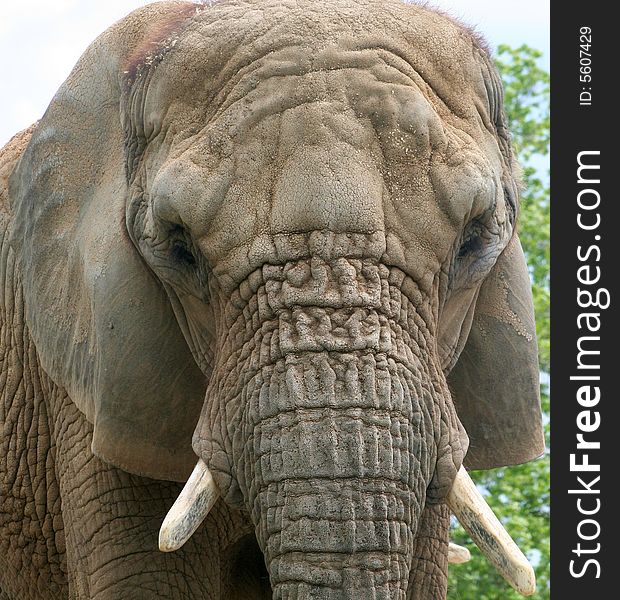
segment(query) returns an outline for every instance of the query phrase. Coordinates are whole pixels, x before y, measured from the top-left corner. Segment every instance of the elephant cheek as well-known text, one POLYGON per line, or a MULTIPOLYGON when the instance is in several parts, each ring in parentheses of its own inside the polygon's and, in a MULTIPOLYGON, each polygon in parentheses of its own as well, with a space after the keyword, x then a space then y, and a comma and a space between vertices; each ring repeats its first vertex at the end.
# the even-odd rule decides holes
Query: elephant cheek
MULTIPOLYGON (((192 446, 195 452, 204 462, 212 474, 215 485, 221 496, 228 505, 238 510, 247 511, 242 489, 246 488, 245 479, 241 472, 241 479, 235 466, 231 438, 227 432, 226 421, 218 414, 220 402, 218 397, 213 397, 213 391, 210 385, 206 393, 202 413, 192 439, 192 446)), ((241 403, 247 394, 242 390, 239 394, 241 403)), ((239 428, 239 421, 234 424, 239 428)))

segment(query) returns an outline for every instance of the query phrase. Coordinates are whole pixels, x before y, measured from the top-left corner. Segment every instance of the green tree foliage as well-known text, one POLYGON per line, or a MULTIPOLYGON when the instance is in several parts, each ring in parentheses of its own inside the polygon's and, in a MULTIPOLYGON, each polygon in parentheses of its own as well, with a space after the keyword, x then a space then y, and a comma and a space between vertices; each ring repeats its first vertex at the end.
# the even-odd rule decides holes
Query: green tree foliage
MULTIPOLYGON (((538 66, 540 52, 525 45, 517 48, 501 45, 497 51, 496 62, 502 76, 505 92, 505 107, 513 137, 513 144, 523 168, 523 187, 521 198, 519 233, 530 268, 536 314, 541 371, 547 374, 549 370, 549 180, 546 157, 549 151, 549 74, 538 66)), ((548 452, 542 459, 524 465, 488 471, 476 471, 471 474, 497 515, 534 565, 537 578, 537 592, 531 597, 535 600, 547 600, 549 595, 549 458, 548 452)), ((450 569, 448 600, 517 600, 521 597, 508 586, 481 554, 458 524, 450 532, 453 542, 469 547, 473 559, 464 565, 452 565, 450 569)), ((546 426, 547 446, 549 442, 549 401, 546 386, 542 385, 541 395, 546 426)))

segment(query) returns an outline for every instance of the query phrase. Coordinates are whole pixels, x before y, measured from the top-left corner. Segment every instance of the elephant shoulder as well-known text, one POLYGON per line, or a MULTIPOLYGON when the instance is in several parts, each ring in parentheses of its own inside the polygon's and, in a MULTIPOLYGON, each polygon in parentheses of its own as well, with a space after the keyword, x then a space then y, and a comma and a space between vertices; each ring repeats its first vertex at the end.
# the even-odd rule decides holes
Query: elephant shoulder
POLYGON ((14 135, 8 143, 4 147, 0 148, 0 222, 2 226, 1 234, 4 235, 4 230, 7 224, 7 219, 10 212, 9 189, 9 178, 23 152, 27 145, 38 122, 35 122, 29 127, 14 135))

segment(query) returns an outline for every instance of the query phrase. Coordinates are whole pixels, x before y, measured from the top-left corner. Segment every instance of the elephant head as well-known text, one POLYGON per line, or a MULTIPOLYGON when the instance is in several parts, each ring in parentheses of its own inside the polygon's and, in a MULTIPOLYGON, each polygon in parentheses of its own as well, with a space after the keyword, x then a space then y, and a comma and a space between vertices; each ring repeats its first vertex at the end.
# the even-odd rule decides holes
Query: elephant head
POLYGON ((250 516, 268 567, 275 598, 405 598, 412 551, 423 509, 446 501, 460 467, 484 468, 527 461, 542 453, 536 344, 527 270, 516 234, 518 206, 517 172, 503 113, 501 84, 486 50, 473 33, 439 13, 397 1, 226 0, 213 3, 164 2, 140 9, 107 31, 89 48, 53 100, 10 180, 14 217, 12 243, 21 265, 26 320, 44 370, 65 390, 94 427, 92 450, 97 456, 131 473, 185 482, 197 460, 201 466, 185 493, 184 520, 209 503, 192 485, 196 479, 250 516))

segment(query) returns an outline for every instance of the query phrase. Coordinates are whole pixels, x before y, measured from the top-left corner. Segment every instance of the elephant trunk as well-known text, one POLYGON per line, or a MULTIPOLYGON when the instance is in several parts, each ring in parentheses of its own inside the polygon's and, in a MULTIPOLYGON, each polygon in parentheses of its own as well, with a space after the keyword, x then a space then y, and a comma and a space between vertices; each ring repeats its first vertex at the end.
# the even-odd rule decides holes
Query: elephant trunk
MULTIPOLYGON (((431 483, 442 465, 460 460, 440 460, 450 454, 452 436, 439 371, 434 362, 432 335, 420 310, 431 311, 408 299, 419 292, 400 270, 388 268, 372 259, 315 256, 280 266, 266 265, 254 274, 221 307, 223 330, 202 416, 194 437, 194 449, 209 467, 226 501, 250 512, 270 574, 275 598, 403 598, 407 589, 413 542, 429 488, 437 500, 438 486, 431 483)), ((445 467, 441 481, 450 482, 453 477, 445 467)))
POLYGON ((247 495, 260 544, 264 552, 276 598, 391 599, 404 598, 408 580, 411 549, 433 465, 432 423, 425 419, 421 399, 409 371, 385 355, 362 351, 358 353, 309 353, 287 356, 263 383, 264 393, 241 463, 244 469, 252 471, 247 495))

